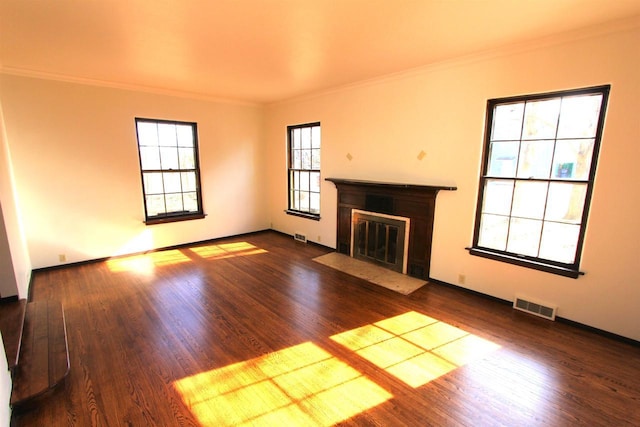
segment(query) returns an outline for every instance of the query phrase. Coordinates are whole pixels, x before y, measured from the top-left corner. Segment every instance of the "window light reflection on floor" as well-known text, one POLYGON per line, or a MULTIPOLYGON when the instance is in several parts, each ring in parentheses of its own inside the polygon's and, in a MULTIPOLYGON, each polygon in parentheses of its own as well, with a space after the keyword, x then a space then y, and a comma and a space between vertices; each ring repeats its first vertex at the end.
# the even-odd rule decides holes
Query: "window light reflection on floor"
POLYGON ((190 257, 185 256, 182 252, 177 250, 167 250, 148 253, 147 254, 109 259, 106 263, 111 272, 133 271, 144 274, 151 274, 156 266, 157 267, 187 262, 191 261, 190 257))
POLYGON ((307 342, 257 358, 191 376, 173 383, 185 403, 203 426, 282 425, 308 425, 329 426, 341 422, 391 399, 392 395, 350 366, 311 342, 307 342))
POLYGON ((358 355, 391 374, 412 387, 419 387, 455 369, 498 349, 498 345, 431 317, 412 311, 379 322, 354 329, 332 336, 331 339, 353 351, 358 355))
MULTIPOLYGON (((113 272, 131 271, 143 274, 151 274, 156 267, 158 267, 192 261, 191 258, 182 251, 184 250, 174 249, 172 250, 161 250, 139 255, 126 256, 109 259, 106 263, 109 269, 113 272)), ((211 260, 266 253, 269 252, 247 242, 237 242, 214 245, 200 246, 187 249, 191 255, 211 260)))
POLYGON ((213 245, 201 246, 190 248, 190 251, 203 258, 212 259, 218 259, 267 253, 268 251, 257 247, 247 242, 238 242, 236 243, 232 243, 213 245))

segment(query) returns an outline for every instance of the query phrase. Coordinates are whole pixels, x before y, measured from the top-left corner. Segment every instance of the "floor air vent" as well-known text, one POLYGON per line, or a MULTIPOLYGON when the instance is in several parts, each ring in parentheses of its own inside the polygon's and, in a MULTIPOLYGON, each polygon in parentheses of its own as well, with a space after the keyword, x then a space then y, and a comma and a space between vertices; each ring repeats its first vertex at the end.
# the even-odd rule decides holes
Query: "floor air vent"
POLYGON ((307 241, 306 235, 301 234, 299 233, 295 233, 294 235, 294 239, 297 241, 301 242, 306 243, 307 241))
POLYGON ((533 300, 527 297, 517 296, 513 304, 514 309, 522 311, 550 320, 555 320, 556 313, 557 307, 538 301, 533 300))

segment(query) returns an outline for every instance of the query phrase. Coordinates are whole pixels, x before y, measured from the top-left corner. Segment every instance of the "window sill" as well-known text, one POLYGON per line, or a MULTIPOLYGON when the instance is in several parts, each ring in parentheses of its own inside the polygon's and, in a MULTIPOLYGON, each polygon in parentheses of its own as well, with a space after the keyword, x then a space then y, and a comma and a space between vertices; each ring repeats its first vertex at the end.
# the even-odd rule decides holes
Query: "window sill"
POLYGON ((312 214, 291 210, 285 210, 285 213, 289 215, 296 216, 309 219, 312 220, 318 221, 321 219, 319 215, 312 214))
POLYGON ((175 222, 200 219, 204 219, 206 215, 202 213, 196 213, 194 214, 174 216, 169 216, 154 218, 147 219, 147 220, 143 222, 147 225, 151 225, 158 224, 175 222))
POLYGON ((584 272, 541 262, 538 262, 498 253, 478 248, 466 248, 469 252, 472 255, 495 260, 505 262, 511 264, 533 269, 559 275, 566 277, 577 279, 580 275, 584 275, 584 272))

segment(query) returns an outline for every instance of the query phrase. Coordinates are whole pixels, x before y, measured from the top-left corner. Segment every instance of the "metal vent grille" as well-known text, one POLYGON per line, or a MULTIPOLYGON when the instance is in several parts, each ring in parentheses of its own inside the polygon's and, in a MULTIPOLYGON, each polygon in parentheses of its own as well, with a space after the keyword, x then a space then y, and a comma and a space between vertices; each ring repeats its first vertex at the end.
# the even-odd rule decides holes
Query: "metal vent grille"
POLYGON ((555 320, 556 313, 557 309, 555 306, 538 301, 534 301, 528 297, 516 296, 516 298, 513 305, 514 309, 522 311, 541 317, 545 318, 549 320, 555 320))
POLYGON ((294 235, 294 239, 297 241, 305 243, 307 242, 307 238, 306 235, 298 233, 295 233, 294 235))

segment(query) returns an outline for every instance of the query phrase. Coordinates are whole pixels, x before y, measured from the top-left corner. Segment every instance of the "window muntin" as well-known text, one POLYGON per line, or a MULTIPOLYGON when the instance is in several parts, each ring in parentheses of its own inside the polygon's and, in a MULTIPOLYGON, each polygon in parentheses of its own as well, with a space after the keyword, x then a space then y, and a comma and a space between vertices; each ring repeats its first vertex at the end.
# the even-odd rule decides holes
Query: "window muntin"
POLYGON ((202 218, 203 214, 199 172, 196 123, 135 118, 136 126, 145 210, 145 223, 165 222, 189 219, 202 218))
POLYGON ((289 150, 288 167, 288 213, 297 214, 314 218, 319 218, 320 212, 320 159, 321 141, 320 122, 300 125, 288 126, 288 146, 289 150))
POLYGON ((472 254, 484 256, 572 277, 578 277, 580 258, 609 90, 609 85, 587 89, 488 101, 485 152, 480 187, 472 254))

